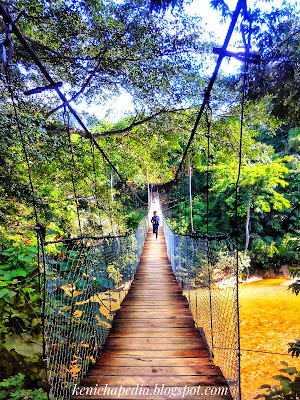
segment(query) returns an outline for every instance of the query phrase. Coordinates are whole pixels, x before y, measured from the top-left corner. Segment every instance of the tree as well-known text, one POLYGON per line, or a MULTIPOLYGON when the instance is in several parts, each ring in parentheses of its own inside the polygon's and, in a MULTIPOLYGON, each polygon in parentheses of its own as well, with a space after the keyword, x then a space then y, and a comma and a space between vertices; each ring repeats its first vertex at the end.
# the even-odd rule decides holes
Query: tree
POLYGON ((300 71, 299 68, 299 58, 300 54, 299 39, 300 34, 299 27, 300 22, 299 15, 295 5, 286 5, 281 9, 274 9, 270 14, 257 9, 253 11, 252 16, 254 23, 254 37, 253 44, 262 58, 262 62, 256 66, 251 66, 249 95, 249 99, 263 99, 270 104, 272 114, 293 127, 298 126, 300 121, 299 106, 300 93, 299 88, 300 71))
MULTIPOLYGON (((56 82, 65 82, 71 85, 67 91, 73 101, 92 100, 101 104, 109 97, 113 97, 125 91, 131 95, 137 111, 143 111, 148 115, 155 111, 176 107, 183 101, 196 102, 200 97, 198 72, 201 66, 194 55, 207 51, 208 43, 202 39, 203 30, 198 19, 186 16, 182 10, 177 10, 175 14, 165 19, 159 15, 153 15, 142 0, 120 3, 112 1, 104 2, 98 0, 90 2, 74 1, 67 6, 60 2, 52 1, 43 6, 35 2, 26 3, 22 1, 12 1, 10 7, 15 15, 21 11, 25 12, 18 22, 19 27, 52 75, 56 82)), ((22 75, 25 86, 43 85, 43 81, 25 50, 15 41, 14 61, 23 72, 26 67, 27 73, 22 75)))

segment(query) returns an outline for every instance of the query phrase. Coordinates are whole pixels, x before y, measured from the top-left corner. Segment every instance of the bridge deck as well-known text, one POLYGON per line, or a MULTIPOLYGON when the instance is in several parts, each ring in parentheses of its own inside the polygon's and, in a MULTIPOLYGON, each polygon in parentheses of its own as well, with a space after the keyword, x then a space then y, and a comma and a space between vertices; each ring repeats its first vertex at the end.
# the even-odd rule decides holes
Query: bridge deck
POLYGON ((222 400, 231 398, 224 378, 219 368, 215 366, 211 360, 205 343, 195 326, 186 298, 182 294, 173 274, 166 252, 166 247, 162 231, 160 230, 158 239, 149 231, 135 279, 114 320, 113 326, 98 360, 93 366, 74 394, 73 399, 167 399, 173 398, 178 399, 184 398, 189 400, 202 398, 206 400, 215 399, 222 400), (189 394, 185 393, 184 397, 179 394, 180 389, 183 393, 185 385, 191 390, 189 394), (227 389, 228 395, 218 395, 227 389), (169 390, 176 391, 176 397, 169 390))

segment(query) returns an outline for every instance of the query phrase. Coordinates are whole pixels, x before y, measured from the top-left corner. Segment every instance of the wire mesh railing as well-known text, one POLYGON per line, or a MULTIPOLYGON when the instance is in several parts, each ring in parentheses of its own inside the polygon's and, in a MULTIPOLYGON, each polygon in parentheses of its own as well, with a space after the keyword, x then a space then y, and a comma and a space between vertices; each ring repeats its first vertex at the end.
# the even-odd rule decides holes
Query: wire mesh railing
POLYGON ((70 398, 74 384, 79 382, 86 373, 90 364, 94 363, 108 335, 115 314, 127 293, 135 274, 142 252, 148 229, 148 218, 145 217, 133 234, 116 237, 87 238, 71 239, 49 243, 45 242, 43 250, 45 265, 45 335, 48 373, 48 379, 50 386, 50 398, 57 400, 70 398))
POLYGON ((168 256, 176 279, 188 301, 195 323, 208 346, 212 359, 220 368, 227 382, 234 400, 240 399, 240 349, 238 303, 238 271, 237 252, 230 235, 226 235, 214 238, 209 236, 183 235, 175 234, 168 225, 163 215, 163 227, 168 256))

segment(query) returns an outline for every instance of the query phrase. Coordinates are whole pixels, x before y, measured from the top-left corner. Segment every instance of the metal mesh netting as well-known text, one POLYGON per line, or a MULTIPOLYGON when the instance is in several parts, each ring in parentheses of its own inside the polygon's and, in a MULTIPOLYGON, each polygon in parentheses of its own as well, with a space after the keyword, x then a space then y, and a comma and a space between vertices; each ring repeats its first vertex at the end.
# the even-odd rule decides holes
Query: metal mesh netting
POLYGON ((236 251, 229 236, 221 239, 201 238, 180 235, 173 233, 163 217, 163 226, 168 255, 175 276, 184 294, 187 298, 196 324, 205 340, 215 363, 220 367, 230 389, 232 396, 235 400, 240 399, 239 379, 240 367, 239 354, 237 273, 236 251))
POLYGON ((50 391, 50 398, 57 400, 70 398, 72 388, 86 373, 90 364, 94 362, 108 335, 114 315, 127 293, 135 274, 143 248, 148 228, 148 221, 145 217, 133 234, 121 237, 110 237, 95 239, 86 238, 72 241, 57 242, 45 245, 46 279, 45 337, 46 341, 48 372, 48 378, 51 386, 50 391))

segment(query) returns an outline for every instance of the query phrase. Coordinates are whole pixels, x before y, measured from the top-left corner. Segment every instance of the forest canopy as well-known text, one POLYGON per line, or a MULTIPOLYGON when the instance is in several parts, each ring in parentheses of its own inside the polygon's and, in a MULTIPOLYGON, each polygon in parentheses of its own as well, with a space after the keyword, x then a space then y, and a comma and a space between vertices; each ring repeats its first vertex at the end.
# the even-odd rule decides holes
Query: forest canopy
MULTIPOLYGON (((134 110, 115 122, 89 115, 82 115, 90 131, 120 175, 143 194, 149 178, 149 183, 164 183, 172 181, 193 127, 209 77, 206 72, 207 63, 213 63, 217 56, 212 54, 214 39, 205 29, 201 18, 188 15, 182 2, 155 4, 139 0, 134 2, 96 1, 48 2, 42 6, 39 2, 14 1, 9 3, 9 9, 20 30, 55 82, 59 82, 74 108, 84 100, 88 104, 100 104, 127 92, 132 98, 134 110)), ((13 37, 14 48, 10 75, 17 112, 15 116, 3 72, 1 84, 1 137, 2 235, 30 233, 34 218, 25 157, 17 124, 18 118, 27 151, 40 221, 62 234, 78 232, 77 213, 79 207, 83 213, 95 205, 95 192, 101 205, 104 221, 110 220, 106 198, 112 178, 116 183, 119 178, 71 115, 67 113, 59 97, 51 90, 29 95, 29 91, 45 86, 47 82, 24 47, 13 37), (74 184, 77 200, 81 206, 74 204, 74 184)), ((248 10, 252 22, 251 49, 262 61, 248 66, 245 95, 245 111, 239 213, 240 222, 243 226, 250 211, 253 233, 265 241, 266 236, 270 243, 280 241, 284 234, 298 234, 297 180, 299 167, 299 28, 299 14, 293 4, 284 4, 282 8, 269 12, 256 8, 248 10)), ((220 74, 215 84, 210 101, 212 111, 211 132, 211 161, 210 182, 212 231, 217 232, 228 225, 233 212, 234 201, 232 188, 237 172, 243 62, 236 75, 220 74)), ((205 180, 204 175, 207 162, 206 123, 203 117, 189 152, 195 173, 194 207, 197 230, 204 231, 205 180)), ((122 229, 127 230, 122 210, 121 191, 115 186, 112 190, 116 191, 115 219, 123 219, 122 229)), ((224 17, 230 18, 231 12, 224 2, 213 2, 212 6, 223 11, 224 17)), ((92 212, 86 219, 86 229, 95 218, 92 212)), ((107 234, 112 228, 112 224, 100 224, 107 234)), ((182 228, 185 232, 190 229, 187 217, 182 228)), ((180 205, 177 214, 180 218, 180 205)))

